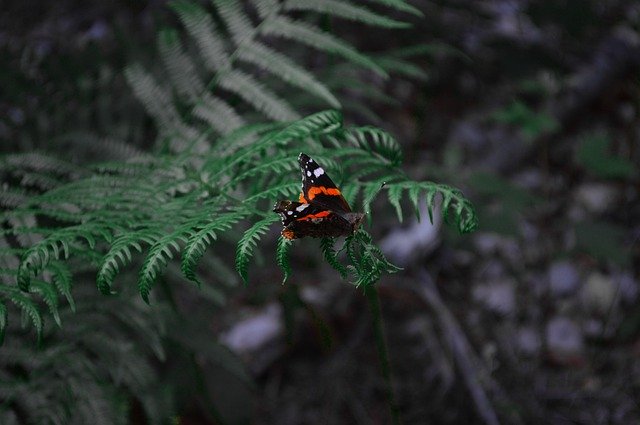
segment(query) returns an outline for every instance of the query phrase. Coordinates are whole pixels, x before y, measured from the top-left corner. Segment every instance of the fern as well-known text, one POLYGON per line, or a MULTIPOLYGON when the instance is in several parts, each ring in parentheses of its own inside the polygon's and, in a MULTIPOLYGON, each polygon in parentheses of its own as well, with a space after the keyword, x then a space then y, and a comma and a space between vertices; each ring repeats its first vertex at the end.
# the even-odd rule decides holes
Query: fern
POLYGON ((347 279, 347 269, 338 261, 337 254, 334 247, 335 245, 335 238, 321 238, 321 248, 325 261, 332 267, 337 271, 338 271, 343 279, 347 279))
POLYGON ((258 241, 261 237, 274 222, 278 221, 278 217, 274 215, 269 215, 265 218, 257 222, 244 233, 238 244, 236 251, 236 270, 246 284, 247 280, 247 270, 250 258, 251 258, 258 241))
POLYGON ((277 264, 283 272, 283 278, 282 283, 285 283, 292 272, 292 270, 289 259, 289 251, 292 245, 291 241, 281 236, 278 240, 276 252, 276 262, 277 264))

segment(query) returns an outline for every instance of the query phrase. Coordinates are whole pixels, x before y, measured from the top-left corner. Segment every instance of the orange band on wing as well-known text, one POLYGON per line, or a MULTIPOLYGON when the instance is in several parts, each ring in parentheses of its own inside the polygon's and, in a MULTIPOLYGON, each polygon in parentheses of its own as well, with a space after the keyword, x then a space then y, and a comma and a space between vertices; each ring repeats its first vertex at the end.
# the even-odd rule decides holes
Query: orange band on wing
POLYGON ((341 193, 339 189, 335 188, 327 188, 323 186, 320 186, 316 187, 311 187, 308 192, 307 194, 309 201, 313 199, 316 195, 321 194, 333 196, 337 196, 341 195, 341 193))
POLYGON ((303 193, 302 192, 299 196, 299 202, 305 204, 309 203, 308 202, 304 197, 303 193))
POLYGON ((283 237, 290 240, 295 239, 295 235, 293 231, 289 229, 283 229, 283 231, 281 233, 283 237))
POLYGON ((299 221, 304 221, 312 219, 322 218, 327 216, 332 213, 329 211, 321 211, 321 212, 314 214, 309 214, 309 215, 296 219, 299 221))

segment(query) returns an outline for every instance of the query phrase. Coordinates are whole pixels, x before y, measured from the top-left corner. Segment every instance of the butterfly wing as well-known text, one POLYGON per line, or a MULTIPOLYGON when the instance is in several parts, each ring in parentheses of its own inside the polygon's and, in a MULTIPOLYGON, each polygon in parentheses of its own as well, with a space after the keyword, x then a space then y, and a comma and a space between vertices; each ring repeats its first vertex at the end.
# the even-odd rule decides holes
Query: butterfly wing
POLYGON ((352 224, 345 218, 315 203, 303 203, 292 201, 279 201, 274 207, 273 211, 280 214, 283 226, 282 236, 288 239, 292 239, 301 238, 307 236, 315 237, 334 236, 339 236, 347 234, 352 230, 352 224))
POLYGON ((300 153, 298 160, 300 165, 302 176, 302 192, 300 196, 300 202, 305 204, 308 203, 320 205, 325 209, 332 211, 339 214, 350 213, 351 209, 341 192, 322 167, 315 161, 304 153, 300 153))

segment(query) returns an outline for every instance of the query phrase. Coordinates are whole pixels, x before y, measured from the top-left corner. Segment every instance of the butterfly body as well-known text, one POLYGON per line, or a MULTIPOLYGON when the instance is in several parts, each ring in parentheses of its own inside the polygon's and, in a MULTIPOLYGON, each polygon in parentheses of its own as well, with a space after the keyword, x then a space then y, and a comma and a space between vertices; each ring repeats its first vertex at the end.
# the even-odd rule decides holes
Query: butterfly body
POLYGON ((302 174, 302 191, 297 202, 286 200, 277 202, 272 211, 280 214, 284 228, 282 232, 283 237, 290 239, 302 238, 306 236, 315 237, 329 237, 346 236, 354 232, 360 224, 365 214, 360 213, 354 213, 340 191, 319 164, 302 152, 298 158, 302 174))

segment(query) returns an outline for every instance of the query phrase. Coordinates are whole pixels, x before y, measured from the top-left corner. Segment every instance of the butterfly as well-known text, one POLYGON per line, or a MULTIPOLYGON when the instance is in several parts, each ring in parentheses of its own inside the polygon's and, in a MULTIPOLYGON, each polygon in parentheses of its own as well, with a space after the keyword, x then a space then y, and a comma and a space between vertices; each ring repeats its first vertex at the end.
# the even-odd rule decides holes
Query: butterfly
POLYGON ((304 153, 300 153, 298 160, 302 174, 302 191, 297 202, 288 200, 279 201, 275 205, 273 211, 280 214, 284 228, 281 233, 283 237, 291 240, 308 236, 313 237, 333 237, 350 235, 358 228, 365 214, 353 212, 341 192, 319 164, 304 153))

